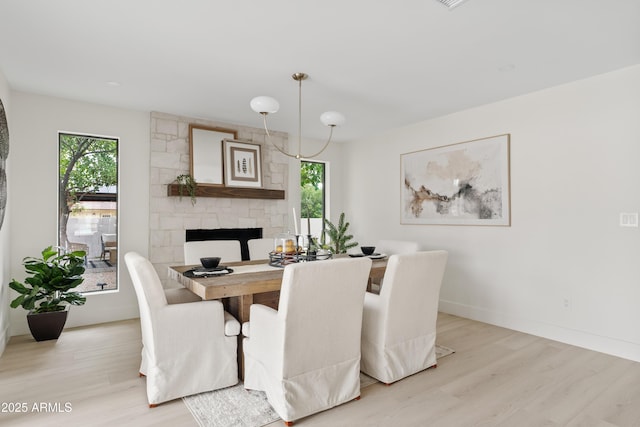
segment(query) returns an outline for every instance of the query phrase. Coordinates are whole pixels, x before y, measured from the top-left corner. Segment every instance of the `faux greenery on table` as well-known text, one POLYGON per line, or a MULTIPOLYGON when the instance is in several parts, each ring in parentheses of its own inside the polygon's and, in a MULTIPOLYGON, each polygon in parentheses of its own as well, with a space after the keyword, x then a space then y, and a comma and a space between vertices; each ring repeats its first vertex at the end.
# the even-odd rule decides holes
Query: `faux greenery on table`
POLYGON ((23 264, 27 273, 31 275, 21 283, 13 279, 8 285, 20 295, 11 302, 11 307, 16 309, 19 305, 33 313, 40 313, 60 311, 64 310, 67 305, 83 305, 86 301, 86 297, 79 293, 72 290, 84 281, 82 275, 85 271, 84 261, 86 255, 84 251, 67 252, 60 248, 50 246, 42 250, 42 258, 30 257, 24 258, 23 264))
POLYGON ((348 249, 358 246, 358 242, 352 242, 353 235, 347 234, 347 230, 350 224, 349 222, 345 222, 345 214, 341 213, 337 227, 327 219, 325 219, 326 231, 330 239, 330 248, 333 254, 337 254, 346 253, 348 249))

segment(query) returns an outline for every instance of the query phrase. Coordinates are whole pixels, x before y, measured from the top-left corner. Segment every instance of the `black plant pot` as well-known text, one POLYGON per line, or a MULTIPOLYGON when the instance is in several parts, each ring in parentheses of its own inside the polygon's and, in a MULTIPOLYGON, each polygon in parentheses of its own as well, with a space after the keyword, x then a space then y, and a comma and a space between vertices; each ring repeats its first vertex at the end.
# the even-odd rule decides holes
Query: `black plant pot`
POLYGON ((27 314, 28 324, 33 337, 37 341, 42 341, 56 339, 60 336, 66 322, 68 310, 66 309, 62 311, 39 313, 31 313, 27 314))

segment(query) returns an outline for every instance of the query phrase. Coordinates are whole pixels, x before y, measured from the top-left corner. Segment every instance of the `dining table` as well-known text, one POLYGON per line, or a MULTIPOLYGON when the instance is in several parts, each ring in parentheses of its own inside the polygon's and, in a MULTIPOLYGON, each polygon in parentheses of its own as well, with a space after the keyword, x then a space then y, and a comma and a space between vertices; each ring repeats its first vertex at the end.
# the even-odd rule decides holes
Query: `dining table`
MULTIPOLYGON (((168 276, 204 300, 221 300, 226 310, 236 318, 241 324, 250 320, 250 305, 255 304, 262 304, 277 310, 284 268, 280 266, 274 266, 270 264, 268 259, 224 263, 224 266, 233 271, 227 274, 193 276, 192 271, 202 266, 196 265, 181 265, 168 267, 168 276)), ((367 290, 371 290, 371 281, 379 283, 384 275, 387 264, 387 257, 376 257, 372 262, 367 290)), ((239 378, 243 379, 243 365, 242 340, 239 336, 238 349, 239 378)), ((313 261, 308 261, 326 263, 327 269, 331 267, 332 260, 349 256, 345 255, 334 255, 332 259, 313 261)), ((340 298, 339 294, 334 298, 340 298)))
MULTIPOLYGON (((224 263, 224 267, 228 267, 234 271, 223 275, 200 276, 184 275, 200 265, 182 265, 169 267, 168 276, 203 299, 207 300, 220 299, 225 303, 225 308, 238 319, 241 323, 249 321, 249 308, 251 304, 257 303, 264 304, 276 309, 284 270, 284 267, 272 266, 267 259, 224 263)), ((386 269, 387 257, 372 260, 372 265, 370 273, 370 281, 382 278, 386 269)), ((327 260, 313 261, 326 263, 329 269, 332 258, 327 260)), ((335 255, 333 259, 342 258, 335 255)))

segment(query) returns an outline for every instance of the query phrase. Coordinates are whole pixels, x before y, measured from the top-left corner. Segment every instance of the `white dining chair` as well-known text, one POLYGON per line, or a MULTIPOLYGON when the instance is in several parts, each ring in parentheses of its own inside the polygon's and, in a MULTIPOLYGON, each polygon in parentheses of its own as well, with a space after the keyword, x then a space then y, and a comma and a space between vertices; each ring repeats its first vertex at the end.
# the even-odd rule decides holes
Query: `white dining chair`
POLYGON ((258 239, 249 239, 247 243, 248 245, 250 261, 251 260, 269 259, 269 253, 274 250, 274 239, 270 238, 260 238, 258 239))
MULTIPOLYGON (((389 256, 396 254, 402 254, 419 252, 419 243, 414 241, 394 240, 379 240, 376 244, 375 252, 389 256)), ((379 281, 371 283, 371 292, 379 293, 384 279, 380 279, 379 281)))
POLYGON ((396 381, 430 367, 436 364, 435 342, 439 295, 448 255, 446 251, 439 250, 396 255, 389 257, 384 277, 384 284, 379 295, 367 292, 364 306, 362 332, 362 351, 361 370, 366 374, 388 384, 396 381))
POLYGON ((270 404, 288 426, 295 420, 358 398, 360 394, 360 343, 363 300, 372 262, 369 258, 348 258, 329 261, 291 264, 284 268, 278 311, 263 305, 255 304, 250 306, 250 322, 243 323, 243 342, 245 369, 244 388, 265 391, 270 404))
POLYGON ((231 386, 238 383, 237 356, 237 336, 240 332, 240 323, 224 310, 221 301, 182 302, 190 299, 181 291, 165 293, 157 273, 149 260, 134 252, 128 252, 124 258, 134 286, 139 306, 143 345, 140 375, 146 377, 147 398, 150 407, 181 397, 231 386))
POLYGON ((393 240, 379 240, 376 244, 375 252, 388 255, 412 253, 418 252, 419 248, 418 242, 413 241, 393 240))
POLYGON ((200 264, 200 258, 207 257, 221 257, 221 263, 242 261, 240 242, 237 240, 207 240, 205 241, 195 241, 185 242, 184 247, 184 256, 186 265, 191 265, 200 264))

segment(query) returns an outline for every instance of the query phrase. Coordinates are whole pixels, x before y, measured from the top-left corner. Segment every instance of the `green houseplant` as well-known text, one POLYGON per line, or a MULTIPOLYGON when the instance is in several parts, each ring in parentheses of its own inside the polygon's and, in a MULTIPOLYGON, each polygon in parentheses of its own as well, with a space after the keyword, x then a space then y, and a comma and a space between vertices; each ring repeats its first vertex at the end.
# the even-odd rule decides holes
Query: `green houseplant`
POLYGON ((358 242, 352 242, 353 235, 347 234, 347 230, 350 224, 349 222, 345 222, 345 215, 343 211, 340 216, 337 226, 327 219, 325 219, 326 231, 330 239, 330 248, 333 254, 339 254, 346 253, 348 249, 358 246, 358 242))
POLYGON ((196 192, 197 184, 195 180, 192 175, 188 174, 181 174, 176 177, 175 181, 178 185, 178 189, 180 198, 181 199, 185 191, 187 192, 190 197, 192 205, 195 205, 196 201, 196 192))
POLYGON ((16 308, 20 306, 29 311, 27 318, 32 335, 38 341, 58 338, 65 324, 68 312, 66 308, 70 305, 83 305, 86 301, 86 297, 72 289, 83 283, 85 252, 81 251, 68 252, 61 248, 49 246, 43 250, 40 258, 32 257, 24 257, 23 264, 28 275, 23 284, 14 279, 9 283, 9 287, 20 295, 11 302, 11 307, 16 308))

